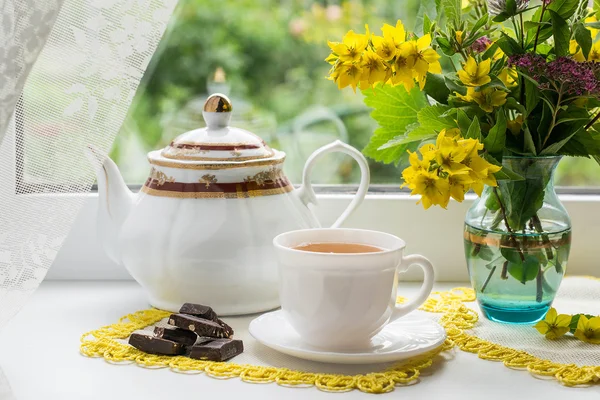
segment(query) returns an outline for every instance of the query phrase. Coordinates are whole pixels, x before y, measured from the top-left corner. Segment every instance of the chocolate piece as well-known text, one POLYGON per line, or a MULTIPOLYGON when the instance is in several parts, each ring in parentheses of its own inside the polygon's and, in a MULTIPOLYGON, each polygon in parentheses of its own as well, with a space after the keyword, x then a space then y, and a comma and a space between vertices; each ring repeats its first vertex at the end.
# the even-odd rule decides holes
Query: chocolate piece
POLYGON ((200 318, 211 320, 217 322, 218 318, 217 314, 213 311, 211 307, 197 304, 190 303, 186 303, 180 308, 179 313, 181 314, 185 314, 194 316, 200 318))
POLYGON ((198 337, 196 334, 188 330, 181 329, 177 328, 169 328, 155 327, 154 332, 155 337, 165 339, 179 343, 186 346, 192 346, 196 341, 198 337))
POLYGON ((169 340, 139 333, 132 333, 129 338, 129 344, 142 351, 147 353, 163 355, 177 355, 185 353, 185 348, 182 344, 169 340))
POLYGON ((217 323, 222 326, 226 334, 226 337, 232 337, 234 334, 234 332, 233 328, 220 319, 217 318, 217 323))
POLYGON ((194 332, 199 336, 202 336, 216 338, 227 338, 230 336, 227 330, 222 326, 216 322, 209 320, 183 314, 173 314, 169 317, 168 324, 170 325, 194 332))
POLYGON ((243 343, 241 340, 223 339, 217 339, 201 345, 196 345, 192 347, 189 356, 191 358, 203 360, 218 361, 225 361, 242 353, 243 351, 243 343))

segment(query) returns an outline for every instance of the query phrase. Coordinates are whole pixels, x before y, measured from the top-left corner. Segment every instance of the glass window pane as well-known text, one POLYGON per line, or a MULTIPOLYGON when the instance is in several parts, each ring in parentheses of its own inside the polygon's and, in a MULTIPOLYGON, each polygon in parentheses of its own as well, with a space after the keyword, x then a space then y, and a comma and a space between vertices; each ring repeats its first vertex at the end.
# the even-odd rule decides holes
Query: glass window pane
MULTIPOLYGON (((286 173, 293 183, 299 183, 303 165, 313 150, 336 139, 343 140, 360 149, 366 145, 376 126, 362 100, 362 95, 349 89, 340 91, 333 82, 327 80, 328 65, 323 60, 329 53, 326 40, 339 40, 349 28, 363 32, 366 23, 375 31, 385 22, 392 24, 400 18, 410 31, 414 27, 420 0, 238 0, 234 2, 218 2, 207 0, 181 0, 178 9, 134 100, 134 104, 111 153, 129 184, 141 184, 147 177, 149 169, 145 155, 148 151, 164 147, 180 133, 203 126, 201 111, 205 99, 210 93, 223 92, 229 95, 234 105, 233 124, 259 134, 270 146, 287 152, 286 173)), ((337 184, 356 183, 359 178, 359 168, 349 157, 335 154, 319 164, 313 176, 317 183, 337 184)), ((562 161, 558 171, 558 185, 600 186, 600 174, 594 160, 570 159, 562 161)), ((400 168, 371 161, 372 183, 400 185, 400 168)))

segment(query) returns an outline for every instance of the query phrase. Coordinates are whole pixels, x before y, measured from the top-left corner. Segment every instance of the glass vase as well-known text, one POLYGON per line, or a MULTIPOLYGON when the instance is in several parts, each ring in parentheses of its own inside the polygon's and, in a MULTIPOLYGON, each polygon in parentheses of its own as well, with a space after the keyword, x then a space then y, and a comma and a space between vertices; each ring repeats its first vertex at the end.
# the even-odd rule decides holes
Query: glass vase
POLYGON ((481 196, 466 213, 464 232, 465 252, 471 283, 476 292, 477 300, 484 314, 491 320, 508 323, 533 323, 543 318, 551 305, 567 268, 571 239, 571 222, 567 212, 556 194, 553 182, 554 172, 561 156, 543 157, 503 157, 503 164, 524 178, 517 181, 498 181, 498 187, 485 187, 481 196))

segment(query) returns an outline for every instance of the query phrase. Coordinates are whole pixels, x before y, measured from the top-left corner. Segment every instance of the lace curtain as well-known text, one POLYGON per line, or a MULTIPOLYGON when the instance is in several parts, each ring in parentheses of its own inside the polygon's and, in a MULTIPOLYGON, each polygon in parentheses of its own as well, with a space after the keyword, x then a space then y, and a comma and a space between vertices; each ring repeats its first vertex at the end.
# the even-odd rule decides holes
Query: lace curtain
MULTIPOLYGON (((94 180, 92 169, 84 155, 85 146, 92 145, 107 153, 123 121, 142 77, 178 0, 0 0, 0 329, 18 311, 44 278, 64 240, 94 180)), ((2 378, 0 374, 0 393, 2 393, 2 378)))

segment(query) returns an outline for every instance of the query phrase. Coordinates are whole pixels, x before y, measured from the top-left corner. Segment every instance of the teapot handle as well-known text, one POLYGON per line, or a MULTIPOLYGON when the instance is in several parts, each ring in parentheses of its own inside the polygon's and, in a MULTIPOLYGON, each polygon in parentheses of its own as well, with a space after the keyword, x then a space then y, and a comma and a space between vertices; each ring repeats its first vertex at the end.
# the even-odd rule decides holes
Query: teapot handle
POLYGON ((308 203, 317 204, 317 200, 310 179, 313 167, 320 157, 326 154, 336 152, 341 152, 350 155, 359 164, 361 171, 361 177, 358 189, 352 201, 331 227, 332 228, 338 228, 345 220, 362 202, 368 190, 370 179, 369 167, 367 161, 360 151, 349 145, 338 140, 333 142, 318 149, 311 154, 306 163, 303 171, 302 180, 302 185, 297 191, 298 196, 303 203, 308 206, 308 203))

